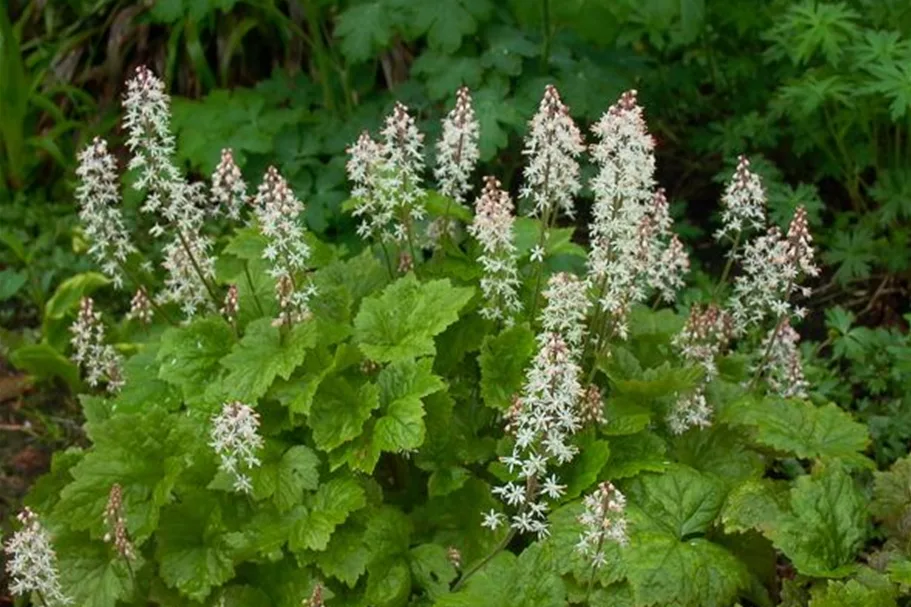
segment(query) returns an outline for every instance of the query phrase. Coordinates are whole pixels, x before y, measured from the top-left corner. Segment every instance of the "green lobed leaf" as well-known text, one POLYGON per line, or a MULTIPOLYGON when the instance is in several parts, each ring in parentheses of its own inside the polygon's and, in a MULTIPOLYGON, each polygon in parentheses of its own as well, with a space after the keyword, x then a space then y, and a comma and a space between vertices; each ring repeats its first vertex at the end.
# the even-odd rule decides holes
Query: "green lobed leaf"
POLYGON ((773 527, 769 535, 774 544, 791 559, 798 571, 806 575, 825 577, 843 575, 851 570, 852 565, 867 536, 867 504, 852 478, 840 463, 835 461, 818 464, 811 474, 799 477, 790 493, 791 511, 783 516, 778 524, 773 527))
POLYGON ((10 354, 9 361, 17 368, 39 378, 45 378, 60 377, 76 393, 82 386, 78 367, 49 344, 42 343, 40 344, 27 344, 16 349, 10 354))
POLYGON ((309 424, 313 433, 314 444, 323 451, 330 451, 355 438, 361 434, 364 424, 371 416, 371 412, 379 406, 379 388, 374 384, 366 383, 356 387, 342 376, 331 376, 319 386, 309 416, 309 424))
POLYGON ((368 580, 364 598, 370 604, 379 607, 404 607, 407 603, 411 588, 411 575, 407 561, 401 557, 382 561, 373 564, 368 567, 368 580))
POLYGON ((450 585, 458 575, 456 569, 449 558, 447 549, 439 544, 429 543, 417 546, 410 551, 408 559, 412 576, 417 586, 425 591, 428 598, 433 599, 449 593, 450 585))
POLYGON ((735 486, 750 478, 759 478, 765 470, 765 461, 761 455, 745 447, 747 441, 741 432, 719 424, 716 424, 709 428, 687 432, 677 438, 672 447, 676 462, 686 464, 699 471, 717 477, 729 487, 735 486))
POLYGON ((111 283, 110 279, 97 272, 87 272, 72 276, 61 283, 56 290, 54 294, 46 303, 44 313, 44 327, 47 332, 49 322, 58 321, 77 309, 82 298, 90 295, 95 291, 111 283))
POLYGON ((295 445, 283 451, 279 450, 273 457, 271 451, 280 446, 270 442, 267 446, 267 455, 261 456, 262 464, 254 469, 251 474, 255 497, 259 499, 272 498, 279 512, 284 513, 302 502, 305 490, 316 490, 319 484, 319 476, 318 472, 319 458, 309 447, 302 445, 295 445))
POLYGON ((429 48, 451 54, 458 50, 464 37, 476 32, 478 20, 484 19, 491 13, 493 6, 489 0, 454 0, 450 2, 418 3, 412 4, 414 25, 422 31, 426 32, 429 48))
POLYGON ((478 361, 481 371, 481 394, 485 404, 496 409, 505 410, 510 406, 512 397, 520 391, 524 380, 524 371, 533 354, 535 346, 534 334, 526 324, 517 324, 496 335, 488 335, 482 343, 478 361))
POLYGON ((219 506, 209 494, 201 491, 185 497, 184 501, 164 508, 156 537, 156 558, 159 563, 159 574, 167 585, 178 590, 182 595, 197 601, 205 599, 214 589, 233 577, 234 573, 233 553, 225 534, 219 506))
POLYGON ((678 605, 682 607, 729 607, 739 593, 749 582, 748 572, 743 564, 732 554, 722 547, 702 538, 681 541, 665 534, 640 534, 632 541, 627 553, 628 577, 633 589, 637 606, 645 607, 653 605, 678 605))
POLYGON ((362 530, 353 528, 339 528, 333 535, 325 551, 317 553, 315 560, 316 564, 325 575, 333 577, 346 584, 349 588, 353 588, 361 577, 366 571, 370 556, 367 547, 364 542, 362 530))
POLYGON ((294 326, 284 336, 279 328, 273 326, 270 318, 262 318, 250 323, 242 339, 236 344, 228 355, 221 359, 221 363, 229 372, 219 388, 224 390, 224 397, 252 403, 265 394, 277 376, 287 380, 293 371, 303 362, 309 350, 314 347, 317 341, 317 330, 314 322, 306 322, 294 326))
POLYGON ((194 402, 205 396, 206 389, 218 375, 220 361, 230 352, 235 340, 232 329, 223 319, 216 317, 206 317, 195 321, 184 327, 172 327, 163 333, 156 360, 160 363, 159 378, 180 388, 187 402, 194 402))
POLYGON ((911 514, 911 457, 906 457, 895 462, 888 471, 878 471, 874 473, 873 499, 870 505, 870 510, 873 515, 886 526, 892 536, 898 538, 907 537, 908 533, 906 522, 911 514))
POLYGON ((516 556, 509 552, 500 552, 495 556, 481 569, 471 577, 462 589, 455 593, 445 595, 441 597, 434 603, 434 607, 504 607, 510 605, 508 582, 515 567, 516 556))
POLYGON ((442 389, 444 385, 443 381, 431 372, 432 360, 426 359, 417 362, 410 360, 395 363, 385 368, 377 378, 383 415, 377 420, 374 430, 374 439, 377 448, 383 451, 398 452, 415 449, 421 446, 425 436, 423 397, 442 389))
POLYGON ((811 593, 811 597, 808 607, 894 607, 897 605, 892 587, 882 588, 871 588, 862 584, 856 580, 849 580, 845 582, 829 580, 826 585, 814 588, 811 593))
POLYGON ((116 607, 120 601, 127 602, 133 598, 134 586, 134 573, 142 569, 144 562, 140 554, 129 564, 113 550, 112 545, 100 542, 91 542, 87 536, 71 534, 55 540, 55 546, 59 559, 58 564, 61 583, 67 595, 79 605, 85 607, 116 607))
POLYGON ((770 479, 750 479, 732 490, 727 496, 721 516, 724 527, 727 532, 745 532, 754 528, 766 534, 772 533, 789 507, 789 496, 787 483, 783 481, 774 481, 770 479))
POLYGON ((123 368, 124 385, 114 400, 112 408, 117 411, 126 413, 141 412, 150 408, 162 408, 166 410, 174 410, 182 405, 181 391, 174 385, 159 378, 159 365, 157 361, 158 345, 150 344, 141 348, 137 353, 125 361, 123 368))
POLYGON ((366 355, 377 362, 393 362, 433 354, 435 350, 433 338, 458 319, 458 313, 474 294, 474 288, 453 287, 448 279, 419 283, 412 273, 390 285, 379 294, 365 298, 355 319, 355 341, 366 355))
POLYGON ((643 471, 659 472, 667 468, 669 462, 665 454, 666 450, 666 444, 659 436, 646 430, 635 434, 612 437, 609 444, 611 449, 611 456, 602 472, 604 478, 619 479, 632 477, 643 471))
POLYGON ((706 534, 720 512, 725 498, 725 488, 723 483, 715 477, 703 474, 685 465, 672 464, 661 474, 641 474, 627 486, 626 494, 630 504, 635 506, 632 524, 638 529, 665 533, 679 540, 706 534))
POLYGON ((156 529, 160 509, 168 500, 177 478, 186 465, 186 457, 199 447, 198 429, 190 418, 179 419, 159 409, 153 409, 143 414, 122 414, 88 428, 95 445, 70 471, 74 481, 63 489, 60 501, 55 510, 55 516, 74 530, 91 530, 94 537, 103 535, 102 516, 112 486, 116 483, 122 486, 126 525, 131 537, 139 544, 156 529))
POLYGON ((353 478, 345 477, 333 479, 321 485, 308 501, 308 511, 306 516, 295 525, 291 535, 290 546, 293 550, 308 549, 321 551, 326 549, 335 528, 345 522, 350 513, 364 507, 366 503, 365 491, 353 478))
POLYGON ((352 62, 364 61, 373 56, 375 50, 384 48, 389 42, 394 32, 394 27, 397 19, 394 4, 384 0, 373 1, 354 5, 349 7, 338 16, 334 30, 334 35, 340 39, 340 50, 352 62))
POLYGON ((746 398, 734 403, 725 409, 724 416, 728 422, 753 428, 756 432, 755 441, 760 444, 787 453, 791 453, 800 458, 843 457, 859 462, 859 453, 865 449, 869 439, 866 427, 852 419, 848 413, 831 403, 818 408, 808 401, 799 400, 763 399, 746 398))

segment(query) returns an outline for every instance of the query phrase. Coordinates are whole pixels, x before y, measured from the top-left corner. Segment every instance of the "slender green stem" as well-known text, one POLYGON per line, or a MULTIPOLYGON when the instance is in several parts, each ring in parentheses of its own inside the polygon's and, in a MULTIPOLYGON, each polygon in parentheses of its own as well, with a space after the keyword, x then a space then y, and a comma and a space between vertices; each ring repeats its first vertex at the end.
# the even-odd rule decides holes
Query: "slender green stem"
POLYGON ((319 7, 314 0, 305 0, 305 16, 310 33, 311 51, 316 61, 319 78, 322 88, 324 104, 331 111, 335 111, 336 105, 330 79, 331 67, 331 61, 323 39, 319 7))
POLYGON ((395 280, 395 272, 392 263, 390 255, 387 247, 385 241, 380 238, 379 241, 383 254, 386 264, 387 269, 389 274, 390 280, 395 280))
POLYGON ((735 258, 739 248, 742 236, 742 231, 738 231, 721 276, 713 293, 713 299, 717 299, 723 287, 727 280, 732 269, 735 258))
POLYGON ((546 72, 548 67, 550 55, 552 31, 551 18, 551 13, 550 0, 542 0, 542 20, 543 40, 541 61, 542 63, 542 69, 546 72))
POLYGON ((515 529, 511 528, 507 534, 495 548, 486 556, 480 561, 466 571, 451 589, 454 592, 458 591, 467 581, 471 577, 482 568, 500 552, 505 549, 514 537, 516 533, 515 529))
MULTIPOLYGON (((755 388, 761 376, 763 369, 767 363, 778 336, 787 315, 783 313, 778 316, 776 320, 776 325, 763 354, 750 385, 751 390, 755 388)), ((786 299, 790 296, 794 283, 793 279, 790 278, 784 291, 786 299)))
POLYGON ((777 320, 775 328, 769 340, 759 364, 750 383, 750 390, 755 388, 762 374, 762 372, 768 360, 783 323, 784 315, 780 315, 777 320))
POLYGON ((180 229, 175 230, 182 245, 193 267, 206 289, 216 309, 219 307, 220 303, 212 287, 202 271, 188 243, 180 229))
POLYGON ((848 187, 850 196, 854 205, 857 210, 866 210, 867 205, 860 193, 859 184, 859 176, 856 165, 853 161, 844 144, 843 138, 836 128, 831 113, 826 105, 823 105, 824 121, 827 129, 830 135, 833 139, 836 147, 843 160, 844 166, 844 171, 850 182, 848 187))
MULTIPOLYGON (((589 602, 594 585, 595 576, 597 571, 598 563, 593 563, 587 585, 587 589, 586 594, 585 603, 589 602)), ((600 553, 603 547, 604 539, 604 535, 602 534, 599 539, 599 540, 595 554, 600 553)))
POLYGON ((258 297, 249 269, 249 264, 246 260, 244 263, 244 268, 245 278, 260 316, 265 316, 265 312, 258 297))
POLYGON ((534 291, 529 314, 529 320, 533 323, 537 312, 538 302, 540 297, 541 285, 543 279, 544 263, 543 253, 548 231, 548 225, 552 214, 550 209, 546 209, 542 216, 539 237, 537 247, 542 253, 542 258, 537 264, 537 268, 534 291))
POLYGON ((412 268, 416 276, 420 279, 420 273, 418 269, 418 259, 414 243, 413 232, 413 224, 410 218, 406 224, 406 234, 409 250, 412 260, 412 268))
POLYGON ((595 300, 595 308, 590 320, 589 329, 586 333, 584 340, 582 352, 582 360, 584 361, 588 355, 592 337, 595 333, 596 328, 600 322, 601 315, 603 312, 602 300, 607 286, 607 276, 604 276, 601 281, 599 287, 595 300))

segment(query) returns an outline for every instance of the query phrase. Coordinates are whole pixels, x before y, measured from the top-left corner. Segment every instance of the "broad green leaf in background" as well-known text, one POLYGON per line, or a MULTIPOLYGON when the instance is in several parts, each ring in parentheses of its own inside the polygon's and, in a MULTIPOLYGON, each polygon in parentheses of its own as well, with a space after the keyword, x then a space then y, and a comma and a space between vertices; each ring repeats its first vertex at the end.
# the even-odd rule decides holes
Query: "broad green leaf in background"
POLYGON ((325 550, 336 527, 344 523, 351 513, 364 507, 366 503, 364 490, 353 477, 342 477, 333 479, 321 485, 307 502, 308 511, 306 516, 296 524, 291 533, 290 546, 293 550, 308 549, 320 551, 325 550))
POLYGON ((834 461, 817 464, 812 474, 799 477, 790 492, 790 510, 780 516, 778 521, 765 533, 773 542, 794 564, 798 571, 804 574, 821 577, 842 576, 854 569, 854 561, 867 536, 868 517, 866 500, 840 462, 834 461))
POLYGON ((633 521, 637 529, 663 532, 681 541, 697 535, 705 535, 720 512, 725 498, 724 484, 717 478, 700 473, 688 466, 673 464, 660 474, 643 474, 632 481, 626 492, 630 504, 634 505, 633 521))
POLYGON ((86 272, 69 278, 59 285, 54 294, 46 303, 42 325, 42 330, 47 342, 56 348, 62 350, 68 345, 70 337, 68 329, 71 316, 75 314, 83 297, 87 297, 97 290, 108 285, 111 281, 102 274, 94 272, 86 272))
POLYGON ((79 369, 76 365, 49 344, 44 343, 40 344, 30 344, 19 347, 10 354, 10 362, 17 368, 38 378, 45 379, 56 377, 61 377, 74 392, 78 392, 82 385, 79 369))
POLYGON ((906 457, 896 462, 888 471, 879 471, 874 473, 873 498, 870 507, 872 514, 880 521, 884 523, 892 536, 896 538, 905 538, 909 533, 906 522, 911 514, 911 457, 906 457))
POLYGON ((636 605, 644 607, 650 606, 677 605, 684 607, 729 607, 739 592, 749 584, 749 576, 745 565, 726 549, 703 538, 680 541, 668 535, 647 533, 638 536, 631 545, 626 557, 628 576, 636 598, 636 605))
POLYGON ((7 268, 0 271, 0 303, 8 300, 15 296, 26 283, 28 280, 28 274, 24 271, 17 271, 11 268, 7 268))
POLYGON ((264 395, 277 377, 288 379, 293 371, 303 362, 308 351, 317 343, 317 328, 314 322, 305 322, 295 325, 284 336, 280 329, 272 325, 272 319, 263 318, 249 324, 243 337, 234 347, 230 353, 222 359, 221 364, 229 371, 223 382, 223 387, 217 386, 227 397, 250 403, 264 395))
POLYGON ((325 380, 317 391, 309 417, 309 424, 312 430, 314 442, 320 450, 329 451, 336 448, 360 435, 365 422, 369 419, 373 410, 379 407, 379 389, 373 384, 363 384, 359 387, 355 387, 347 379, 336 375, 325 380))
POLYGON ((366 355, 378 362, 393 362, 433 354, 434 350, 433 338, 458 319, 458 313, 473 295, 474 288, 455 287, 446 279, 419 283, 412 273, 385 288, 379 295, 370 296, 363 301, 355 320, 355 340, 366 355))
POLYGON ((187 402, 193 402, 205 397, 206 388, 219 376, 219 363, 230 351, 235 342, 235 337, 230 325, 221 318, 209 317, 194 321, 185 327, 172 327, 163 333, 156 360, 160 363, 159 378, 180 388, 187 402))
POLYGON ((895 600, 894 591, 890 585, 880 588, 873 588, 866 586, 855 580, 842 581, 830 580, 823 586, 819 586, 813 589, 811 598, 808 607, 895 607, 897 604, 895 600))
POLYGON ((133 598, 134 586, 134 572, 140 571, 144 564, 141 554, 129 564, 117 554, 112 545, 98 541, 92 542, 80 534, 72 534, 56 540, 55 547, 58 553, 61 581, 68 595, 79 605, 86 607, 116 607, 120 601, 128 602, 133 598))
POLYGON ((734 403, 724 411, 724 416, 729 422, 754 428, 756 432, 755 439, 759 444, 802 458, 835 457, 844 457, 857 462, 863 461, 858 454, 865 449, 869 439, 867 428, 852 419, 848 413, 833 404, 818 407, 807 401, 799 400, 786 400, 774 398, 757 399, 751 397, 734 403))
POLYGON ((354 62, 364 61, 373 56, 376 50, 385 48, 391 39, 400 16, 394 2, 387 0, 373 0, 348 7, 337 19, 334 34, 340 41, 340 49, 347 58, 354 62))
POLYGON ((400 452, 416 449, 423 443, 425 434, 423 398, 443 388, 444 384, 440 378, 432 374, 431 367, 432 361, 427 359, 416 362, 411 360, 394 363, 383 370, 377 378, 383 414, 378 420, 374 429, 374 440, 377 448, 383 451, 400 452))
POLYGON ((428 598, 435 599, 450 593, 450 584, 454 581, 458 574, 455 567, 449 558, 447 549, 439 544, 427 543, 418 546, 410 550, 408 558, 412 576, 418 586, 424 590, 428 598))
POLYGON ((486 18, 494 8, 490 0, 453 0, 449 2, 421 2, 412 4, 414 24, 418 29, 426 32, 429 46, 432 49, 451 54, 458 49, 463 38, 474 33, 477 28, 478 21, 486 18))
POLYGON ((505 330, 498 335, 488 335, 482 343, 478 360, 481 370, 481 393, 486 405, 503 411, 509 407, 513 396, 520 392, 524 379, 525 368, 532 356, 535 345, 534 334, 526 324, 518 324, 505 330))
POLYGON ((161 523, 156 534, 156 558, 159 563, 159 573, 167 585, 178 590, 181 594, 196 601, 204 600, 214 589, 230 579, 234 573, 232 550, 227 540, 219 506, 209 494, 199 492, 188 497, 185 501, 169 506, 162 511, 161 523))

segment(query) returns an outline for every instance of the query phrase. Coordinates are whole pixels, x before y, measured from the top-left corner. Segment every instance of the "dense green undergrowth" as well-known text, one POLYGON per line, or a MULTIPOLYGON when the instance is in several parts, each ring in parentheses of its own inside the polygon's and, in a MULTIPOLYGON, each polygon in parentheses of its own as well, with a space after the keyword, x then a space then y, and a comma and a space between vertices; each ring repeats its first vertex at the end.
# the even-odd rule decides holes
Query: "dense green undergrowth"
MULTIPOLYGON (((375 1, 308 4, 306 15, 271 2, 161 2, 152 10, 119 15, 131 36, 105 61, 89 51, 72 60, 83 75, 103 64, 118 79, 135 57, 151 58, 174 89, 190 95, 173 99, 174 164, 192 176, 211 176, 225 146, 252 183, 273 163, 305 208, 309 259, 292 282, 315 287, 301 318, 284 315, 265 253, 269 242, 252 210, 239 222, 213 216, 204 230, 217 257, 194 315, 165 302, 150 325, 124 317, 131 294, 91 266, 87 233, 72 220, 73 160, 94 133, 114 132, 115 95, 96 101, 49 80, 74 33, 61 23, 102 24, 104 9, 50 2, 43 33, 28 10, 0 24, 0 75, 21 72, 29 95, 0 97, 3 142, 0 274, 4 349, 13 365, 43 384, 78 396, 87 441, 54 455, 52 469, 24 500, 49 531, 57 554, 62 589, 76 604, 247 605, 339 605, 534 605, 866 607, 910 604, 911 556, 908 546, 911 343, 907 330, 909 105, 909 11, 901 2, 616 2, 411 3, 375 1), (469 85, 478 122, 481 174, 497 174, 505 191, 518 192, 526 182, 522 141, 546 83, 555 83, 580 124, 591 125, 622 90, 636 86, 657 143, 658 171, 695 270, 675 305, 653 294, 628 308, 628 338, 603 333, 597 292, 584 323, 604 348, 585 346, 579 360, 582 388, 596 388, 596 416, 571 436, 579 454, 555 469, 566 489, 548 503, 548 536, 482 527, 490 510, 516 516, 494 491, 513 479, 504 461, 516 443, 508 425, 540 346, 548 275, 585 275, 591 266, 594 162, 583 166, 576 218, 532 217, 525 196, 513 227, 520 312, 507 324, 485 314, 483 246, 462 228, 440 241, 365 241, 354 231, 362 220, 346 174, 346 151, 364 127, 375 130, 395 99, 409 104, 430 146, 456 87, 469 85), (744 151, 764 186, 769 224, 787 230, 798 207, 806 211, 823 264, 803 329, 819 340, 801 346, 806 385, 800 396, 782 396, 762 369, 780 329, 775 317, 733 340, 710 372, 680 351, 689 312, 728 301, 743 263, 715 263, 732 243, 711 239, 723 209, 715 203, 744 151), (214 417, 235 400, 255 408, 262 442, 244 494, 210 443, 214 417), (123 389, 104 393, 71 362, 70 329, 85 297, 93 297, 123 372, 106 378, 123 389), (596 495, 604 481, 626 496, 627 544, 604 543, 600 567, 578 551, 584 495, 596 495), (695 393, 711 405, 711 425, 680 430, 673 418, 681 398, 695 393), (122 490, 121 522, 136 555, 127 559, 111 541, 105 513, 114 485, 122 490), (224 315, 228 288, 236 288, 237 316, 224 315)), ((126 224, 141 251, 126 266, 151 291, 161 288, 161 272, 141 263, 159 258, 164 245, 151 236, 135 169, 121 183, 126 224)), ((431 189, 420 200, 428 215, 418 225, 473 224, 478 187, 461 202, 431 189)), ((129 147, 111 144, 122 167, 129 147)), ((93 29, 86 49, 103 38, 93 29)))
MULTIPOLYGON (((459 202, 472 187, 437 174, 449 196, 420 188, 423 164, 416 128, 402 105, 386 121, 379 144, 363 137, 349 151, 356 196, 344 204, 361 224, 359 245, 330 244, 304 229, 293 189, 271 168, 253 198, 245 196, 229 153, 214 173, 211 197, 171 172, 173 147, 153 76, 139 69, 125 107, 133 169, 126 180, 167 226, 151 235, 174 240, 147 250, 112 244, 131 233, 120 219, 117 165, 100 139, 80 155, 80 205, 105 274, 74 275, 48 302, 44 344, 20 350, 20 364, 51 367, 79 391, 90 446, 55 453, 51 472, 30 492, 23 534, 50 533, 59 579, 17 583, 39 601, 71 599, 78 604, 247 605, 584 605, 787 606, 898 605, 911 579, 904 520, 910 505, 906 459, 876 473, 867 428, 830 400, 846 398, 845 387, 805 382, 791 324, 799 319, 800 281, 816 272, 804 208, 798 209, 785 234, 765 225, 762 183, 744 159, 726 191, 719 242, 734 241, 731 260, 716 288, 686 314, 669 307, 687 264, 675 246, 663 193, 653 191, 650 144, 633 93, 626 94, 602 118, 592 151, 596 209, 589 248, 580 247, 554 219, 580 185, 572 176, 582 148, 555 90, 548 87, 525 144, 529 154, 523 198, 533 216, 512 217, 510 196, 490 177, 472 209, 459 202), (128 317, 111 324, 88 298, 135 280, 142 285, 128 317), (426 240, 422 230, 441 221, 470 224, 426 240), (82 372, 56 351, 70 341, 82 372), (164 284, 146 260, 163 254, 164 284), (582 540, 594 515, 596 544, 582 540), (201 224, 216 200, 222 210, 201 224)), ((869 349, 903 355, 879 344, 893 335, 856 329, 842 310, 831 315, 833 365, 848 364, 869 349)), ((892 384, 874 391, 870 407, 889 410, 892 384)), ((903 454, 887 439, 873 453, 882 462, 903 454)), ((833 377, 838 369, 810 366, 808 378, 833 377)), ((474 136, 465 129, 455 148, 462 155, 474 136)), ((20 581, 23 565, 8 569, 20 581)))

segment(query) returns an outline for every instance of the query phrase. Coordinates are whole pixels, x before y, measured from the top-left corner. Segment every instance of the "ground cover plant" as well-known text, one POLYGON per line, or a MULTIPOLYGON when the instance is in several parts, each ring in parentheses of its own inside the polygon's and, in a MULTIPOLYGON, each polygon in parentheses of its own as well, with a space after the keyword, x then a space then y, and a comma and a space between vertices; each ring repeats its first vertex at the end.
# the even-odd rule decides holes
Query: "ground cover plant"
MULTIPOLYGON (((304 226, 304 205, 277 168, 269 167, 254 189, 225 148, 209 180, 191 182, 177 164, 169 98, 159 77, 143 66, 129 76, 123 105, 127 160, 122 166, 109 143, 97 137, 78 154, 76 201, 95 270, 72 277, 58 294, 48 337, 68 342, 90 445, 55 453, 51 472, 34 487, 4 548, 11 591, 38 604, 384 605, 898 605, 909 582, 907 459, 874 474, 867 429, 810 383, 816 360, 804 370, 798 330, 817 268, 807 209, 798 206, 783 230, 768 218, 765 186, 745 156, 728 177, 712 237, 729 256, 709 289, 678 303, 690 262, 656 178, 655 143, 634 90, 623 93, 586 132, 579 129, 556 87, 547 85, 524 134, 521 177, 515 200, 496 177, 477 173, 481 128, 470 90, 459 88, 434 141, 426 140, 404 104, 348 146, 346 171, 352 194, 342 206, 356 223, 358 239, 338 245, 319 238, 304 226), (595 195, 583 247, 573 237, 576 200, 585 184, 595 195), (106 290, 129 293, 131 308, 123 318, 99 303, 106 290), (137 213, 122 203, 138 197, 137 213)), ((843 358, 856 356, 850 319, 832 317, 833 343, 843 358)))

